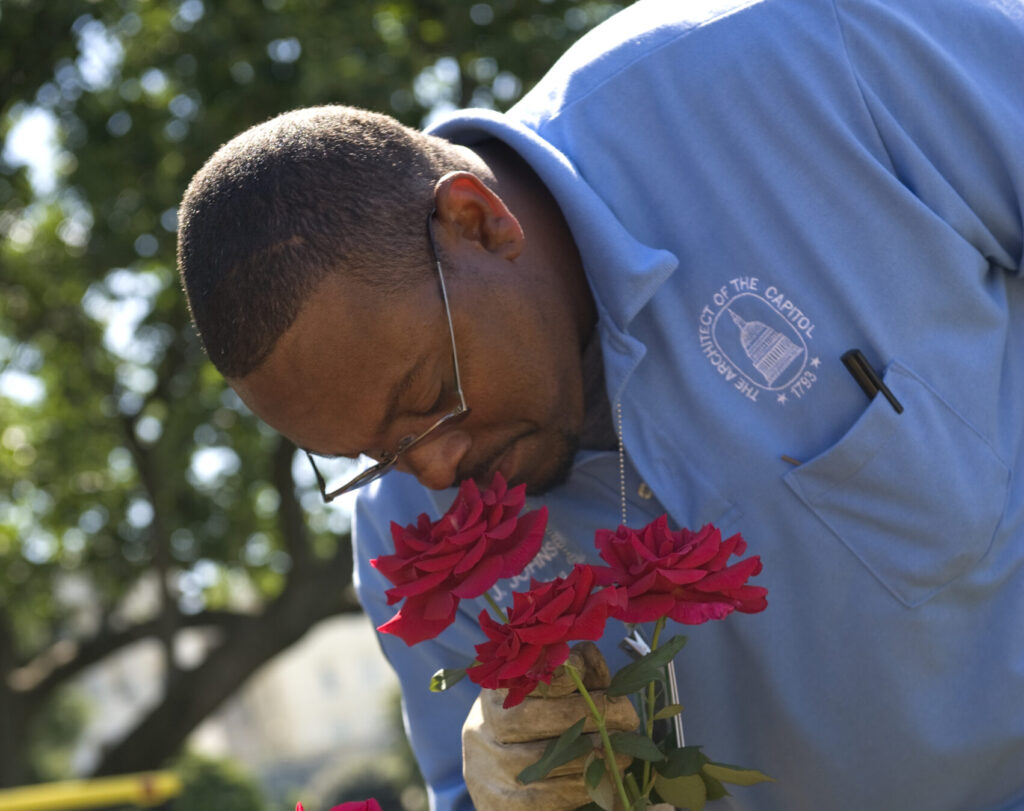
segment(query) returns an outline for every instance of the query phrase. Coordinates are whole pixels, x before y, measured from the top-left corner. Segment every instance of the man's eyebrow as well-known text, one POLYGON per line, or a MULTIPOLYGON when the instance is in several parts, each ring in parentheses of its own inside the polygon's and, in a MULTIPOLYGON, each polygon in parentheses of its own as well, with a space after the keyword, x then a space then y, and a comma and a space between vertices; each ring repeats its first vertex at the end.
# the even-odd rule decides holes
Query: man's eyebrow
POLYGON ((397 382, 392 388, 387 399, 387 404, 383 418, 375 429, 375 437, 385 433, 398 414, 401 407, 401 402, 404 396, 412 387, 416 380, 420 375, 428 359, 427 355, 420 355, 415 362, 397 382))

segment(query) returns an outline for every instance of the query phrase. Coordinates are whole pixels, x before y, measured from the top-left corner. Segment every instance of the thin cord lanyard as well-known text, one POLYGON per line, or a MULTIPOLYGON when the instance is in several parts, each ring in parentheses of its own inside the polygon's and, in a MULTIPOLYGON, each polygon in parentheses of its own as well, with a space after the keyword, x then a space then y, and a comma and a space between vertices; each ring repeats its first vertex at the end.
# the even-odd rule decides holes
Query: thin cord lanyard
POLYGON ((620 519, 623 526, 627 525, 627 506, 625 476, 625 455, 622 422, 622 409, 620 398, 615 404, 616 426, 616 431, 618 446, 618 456, 620 495, 620 519))

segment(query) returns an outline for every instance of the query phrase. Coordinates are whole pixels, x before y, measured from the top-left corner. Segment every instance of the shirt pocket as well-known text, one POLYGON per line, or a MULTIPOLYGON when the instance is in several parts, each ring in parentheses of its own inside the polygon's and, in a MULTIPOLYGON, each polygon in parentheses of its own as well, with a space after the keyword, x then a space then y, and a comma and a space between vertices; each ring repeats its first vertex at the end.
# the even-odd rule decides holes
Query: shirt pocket
POLYGON ((883 379, 905 410, 899 415, 882 394, 876 395, 860 418, 835 446, 784 475, 788 486, 898 600, 910 607, 922 604, 976 564, 987 552, 1006 503, 1010 471, 983 437, 918 376, 895 360, 883 379))

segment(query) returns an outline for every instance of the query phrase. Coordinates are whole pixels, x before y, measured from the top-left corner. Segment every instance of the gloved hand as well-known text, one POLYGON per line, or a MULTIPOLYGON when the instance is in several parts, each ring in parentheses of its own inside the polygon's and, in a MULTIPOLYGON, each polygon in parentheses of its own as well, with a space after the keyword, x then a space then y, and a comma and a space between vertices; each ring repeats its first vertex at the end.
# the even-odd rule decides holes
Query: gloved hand
MULTIPOLYGON (((559 736, 574 723, 586 715, 585 732, 596 732, 583 698, 576 691, 570 676, 560 669, 549 686, 542 684, 520 704, 507 710, 501 707, 506 691, 484 689, 472 707, 462 730, 464 778, 477 811, 569 811, 590 802, 583 776, 584 756, 554 769, 545 779, 526 785, 518 782, 515 777, 525 768, 538 760, 551 739, 559 736)), ((603 693, 610 681, 608 668, 598 648, 591 642, 582 642, 573 647, 569 660, 581 673, 583 682, 598 707, 603 711, 608 731, 633 731, 639 726, 639 719, 628 697, 609 698, 603 693)), ((625 769, 632 760, 627 756, 618 756, 620 768, 625 769)), ((596 746, 601 744, 595 733, 596 746)))

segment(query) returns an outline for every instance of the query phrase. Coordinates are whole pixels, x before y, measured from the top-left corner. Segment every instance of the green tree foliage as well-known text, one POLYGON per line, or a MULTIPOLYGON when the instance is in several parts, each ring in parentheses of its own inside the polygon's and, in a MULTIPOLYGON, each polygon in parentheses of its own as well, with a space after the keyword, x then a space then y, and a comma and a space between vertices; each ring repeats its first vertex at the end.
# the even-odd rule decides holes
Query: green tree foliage
POLYGON ((254 780, 230 762, 213 760, 190 754, 179 760, 175 765, 182 779, 184 791, 170 803, 170 811, 264 811, 267 807, 254 780))
POLYGON ((217 146, 242 129, 293 107, 340 101, 383 111, 418 126, 431 111, 470 104, 503 108, 514 102, 574 38, 618 8, 595 0, 359 0, 208 0, 0 0, 0 138, 8 139, 0 167, 0 713, 0 787, 35 779, 27 742, 61 687, 84 669, 144 638, 160 639, 165 653, 164 698, 125 739, 106 752, 98 774, 157 767, 178 751, 189 732, 262 664, 327 615, 358 610, 351 589, 351 552, 343 516, 320 505, 292 447, 256 422, 208 364, 189 325, 174 266, 176 205, 191 175, 217 146), (51 172, 32 177, 7 135, 27 133, 30 120, 44 124, 36 141, 52 139, 51 172), (185 669, 174 651, 180 630, 206 627, 217 642, 201 665, 185 669))

